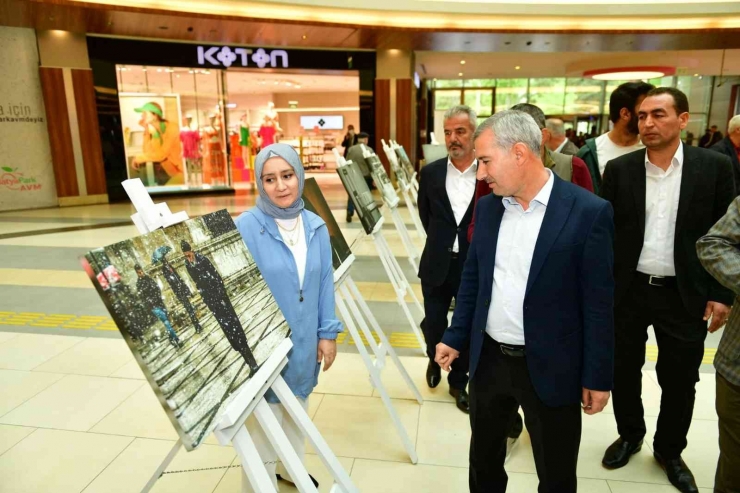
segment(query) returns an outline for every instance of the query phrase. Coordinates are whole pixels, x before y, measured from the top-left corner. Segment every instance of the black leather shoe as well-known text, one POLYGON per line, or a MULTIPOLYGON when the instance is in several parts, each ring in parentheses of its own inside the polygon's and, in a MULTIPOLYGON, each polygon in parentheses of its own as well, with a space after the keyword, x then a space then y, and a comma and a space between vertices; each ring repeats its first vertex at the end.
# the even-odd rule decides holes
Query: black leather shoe
MULTIPOLYGON (((313 483, 315 488, 319 488, 319 483, 313 476, 309 474, 309 477, 313 483)), ((276 476, 277 480, 289 482, 293 484, 291 481, 284 478, 279 474, 276 474, 276 476)))
POLYGON ((464 389, 460 389, 450 388, 449 392, 455 399, 457 408, 463 412, 469 415, 469 397, 467 391, 464 389))
POLYGON ((665 459, 656 452, 654 452, 654 457, 665 471, 670 482, 682 493, 698 493, 698 489, 693 474, 685 463, 680 457, 675 459, 665 459))
POLYGON ((602 460, 602 465, 609 469, 616 469, 625 466, 629 461, 630 457, 640 451, 643 444, 643 439, 636 443, 633 443, 625 441, 620 437, 611 445, 607 449, 602 460))
POLYGON ((439 384, 441 380, 441 367, 433 361, 430 361, 426 372, 426 382, 430 388, 436 388, 439 384))

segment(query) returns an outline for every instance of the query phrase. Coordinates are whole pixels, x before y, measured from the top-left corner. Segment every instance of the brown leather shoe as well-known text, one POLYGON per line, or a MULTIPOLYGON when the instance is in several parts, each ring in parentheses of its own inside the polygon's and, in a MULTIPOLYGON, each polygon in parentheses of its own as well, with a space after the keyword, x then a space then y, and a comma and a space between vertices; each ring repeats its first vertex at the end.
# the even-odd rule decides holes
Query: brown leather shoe
POLYGON ((457 408, 463 412, 469 415, 469 397, 467 391, 464 389, 460 389, 450 388, 449 392, 455 399, 457 408))

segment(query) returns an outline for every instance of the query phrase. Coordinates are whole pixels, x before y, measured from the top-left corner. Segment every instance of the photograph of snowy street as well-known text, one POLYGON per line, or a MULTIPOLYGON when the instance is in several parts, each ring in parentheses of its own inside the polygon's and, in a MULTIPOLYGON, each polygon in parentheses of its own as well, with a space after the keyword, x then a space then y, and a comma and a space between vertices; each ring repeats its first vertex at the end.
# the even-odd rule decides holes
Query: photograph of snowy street
POLYGON ((188 450, 196 448, 214 428, 217 418, 233 397, 236 390, 249 380, 282 341, 290 335, 290 329, 226 209, 87 253, 82 260, 83 265, 188 450))

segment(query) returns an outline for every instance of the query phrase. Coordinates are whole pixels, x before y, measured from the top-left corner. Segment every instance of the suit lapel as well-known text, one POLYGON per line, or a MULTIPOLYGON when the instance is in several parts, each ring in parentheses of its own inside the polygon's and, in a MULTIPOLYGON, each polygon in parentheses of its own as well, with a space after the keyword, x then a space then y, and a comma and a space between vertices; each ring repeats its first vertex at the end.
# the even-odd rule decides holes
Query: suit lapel
POLYGON ((438 195, 441 197, 442 201, 443 208, 448 216, 448 218, 453 224, 457 224, 455 218, 454 214, 448 194, 446 188, 446 184, 447 170, 448 164, 446 161, 443 166, 439 168, 439 174, 436 180, 438 189, 440 189, 438 195))
POLYGON ((688 146, 684 146, 684 159, 681 179, 679 200, 675 230, 677 234, 682 228, 683 222, 690 207, 692 198, 696 183, 700 178, 699 174, 700 166, 694 158, 693 152, 688 146))
POLYGON ((639 231, 641 231, 644 239, 646 206, 646 174, 645 163, 646 149, 642 152, 636 155, 640 158, 632 162, 631 177, 630 183, 634 196, 639 226, 639 231))
POLYGON ((555 177, 552 193, 550 198, 535 246, 527 284, 527 295, 537 277, 545 261, 552 246, 566 222, 573 204, 574 200, 573 196, 566 190, 561 179, 555 177))

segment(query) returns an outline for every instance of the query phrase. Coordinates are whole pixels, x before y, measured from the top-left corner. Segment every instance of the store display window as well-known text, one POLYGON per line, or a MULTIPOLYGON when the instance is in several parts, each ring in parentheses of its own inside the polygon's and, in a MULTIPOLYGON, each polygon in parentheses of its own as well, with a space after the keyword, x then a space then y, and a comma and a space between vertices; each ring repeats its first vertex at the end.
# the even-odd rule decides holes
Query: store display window
POLYGON ((128 178, 140 178, 146 186, 154 191, 175 191, 193 189, 226 188, 231 186, 223 121, 223 84, 221 71, 216 70, 118 65, 117 70, 119 100, 128 178))

